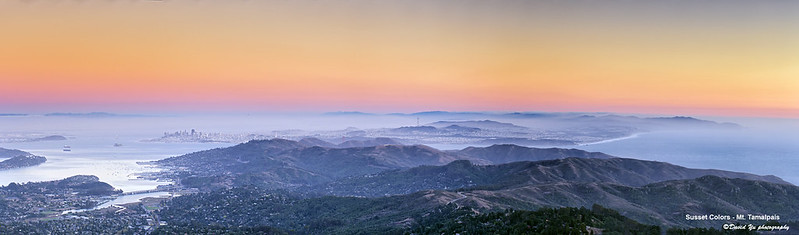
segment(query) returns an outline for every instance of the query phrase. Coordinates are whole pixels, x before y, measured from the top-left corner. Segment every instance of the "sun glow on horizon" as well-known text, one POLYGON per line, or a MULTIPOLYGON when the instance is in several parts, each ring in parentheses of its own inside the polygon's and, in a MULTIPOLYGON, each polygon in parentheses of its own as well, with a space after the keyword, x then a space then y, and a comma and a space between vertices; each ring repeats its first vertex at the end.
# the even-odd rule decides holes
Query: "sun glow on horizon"
POLYGON ((210 110, 323 110, 404 111, 449 110, 592 111, 718 115, 799 117, 799 9, 799 3, 790 1, 707 1, 703 2, 615 1, 590 3, 573 1, 519 1, 454 3, 445 1, 265 1, 267 2, 156 1, 11 1, 0 3, 0 28, 5 29, 0 40, 0 107, 6 110, 210 110))

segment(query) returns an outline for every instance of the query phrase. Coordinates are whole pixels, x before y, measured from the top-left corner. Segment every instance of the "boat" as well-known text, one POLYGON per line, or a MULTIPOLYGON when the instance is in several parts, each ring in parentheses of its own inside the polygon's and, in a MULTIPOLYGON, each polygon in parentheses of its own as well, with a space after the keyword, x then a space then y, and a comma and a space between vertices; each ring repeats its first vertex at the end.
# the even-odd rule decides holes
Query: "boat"
POLYGON ((112 146, 116 147, 120 147, 123 146, 123 145, 119 143, 116 143, 112 146))
POLYGON ((64 145, 63 147, 63 151, 67 152, 71 151, 71 147, 68 145, 64 145))

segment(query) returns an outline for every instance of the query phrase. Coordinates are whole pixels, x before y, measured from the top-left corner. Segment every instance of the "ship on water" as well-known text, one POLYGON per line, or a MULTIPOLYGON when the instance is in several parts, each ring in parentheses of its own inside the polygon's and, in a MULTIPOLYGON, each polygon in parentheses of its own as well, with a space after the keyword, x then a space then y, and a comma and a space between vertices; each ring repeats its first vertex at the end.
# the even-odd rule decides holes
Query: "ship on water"
POLYGON ((64 145, 63 147, 63 151, 67 152, 71 151, 71 146, 67 145, 64 145))

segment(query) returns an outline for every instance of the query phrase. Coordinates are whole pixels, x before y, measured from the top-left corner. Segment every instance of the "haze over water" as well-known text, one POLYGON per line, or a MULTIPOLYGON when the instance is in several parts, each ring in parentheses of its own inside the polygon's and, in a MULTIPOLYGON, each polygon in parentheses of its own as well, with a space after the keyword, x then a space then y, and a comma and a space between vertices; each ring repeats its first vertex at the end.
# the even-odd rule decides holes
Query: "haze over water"
POLYGON ((774 175, 799 186, 799 128, 799 120, 783 119, 740 119, 735 120, 745 128, 734 130, 669 131, 664 131, 641 134, 634 138, 630 138, 598 144, 580 146, 579 149, 602 152, 619 157, 632 158, 667 162, 686 167, 716 169, 745 172, 763 175, 774 175))
POLYGON ((343 129, 348 127, 375 128, 385 125, 391 126, 410 125, 413 120, 406 118, 385 117, 381 118, 358 119, 339 117, 322 117, 307 115, 283 114, 271 115, 180 115, 148 116, 74 117, 33 115, 27 116, 10 116, 0 117, 0 137, 11 136, 38 136, 61 135, 67 137, 65 141, 49 141, 0 143, 1 148, 18 149, 46 157, 48 161, 39 166, 0 171, 0 185, 6 185, 12 182, 32 182, 56 180, 75 175, 96 175, 104 182, 124 191, 134 191, 151 189, 168 182, 156 182, 145 180, 135 180, 137 173, 157 171, 161 169, 141 165, 136 162, 152 161, 199 151, 235 145, 232 143, 166 143, 141 141, 161 137, 164 133, 194 129, 201 132, 212 132, 230 134, 268 133, 274 130, 288 130, 293 129, 316 130, 343 129), (71 151, 63 151, 64 145, 70 145, 71 151), (115 147, 116 142, 122 145, 115 147))
MULTIPOLYGON (((137 173, 160 170, 135 163, 156 160, 203 150, 234 145, 234 143, 166 143, 141 141, 160 137, 165 132, 170 132, 195 129, 199 131, 232 134, 268 133, 275 130, 338 130, 350 127, 365 128, 393 128, 415 124, 416 118, 391 116, 370 116, 356 117, 300 115, 206 115, 83 117, 27 116, 0 118, 0 127, 5 135, 65 135, 69 140, 32 142, 0 143, 0 147, 18 149, 47 157, 48 161, 40 166, 0 171, 0 184, 5 185, 11 182, 23 182, 56 180, 79 174, 96 175, 103 181, 125 191, 134 191, 150 189, 168 182, 157 182, 135 179, 137 173), (61 151, 65 144, 73 147, 71 152, 61 151), (123 145, 115 148, 115 142, 123 145)), ((667 131, 643 133, 631 138, 579 146, 561 146, 608 153, 615 156, 666 162, 692 168, 707 168, 745 172, 764 175, 772 174, 799 185, 799 174, 795 169, 799 164, 799 127, 796 120, 784 119, 740 119, 731 121, 741 123, 745 128, 734 130, 667 131)), ((463 148, 467 146, 431 145, 442 150, 463 148)), ((531 127, 536 123, 517 120, 517 124, 531 127)))

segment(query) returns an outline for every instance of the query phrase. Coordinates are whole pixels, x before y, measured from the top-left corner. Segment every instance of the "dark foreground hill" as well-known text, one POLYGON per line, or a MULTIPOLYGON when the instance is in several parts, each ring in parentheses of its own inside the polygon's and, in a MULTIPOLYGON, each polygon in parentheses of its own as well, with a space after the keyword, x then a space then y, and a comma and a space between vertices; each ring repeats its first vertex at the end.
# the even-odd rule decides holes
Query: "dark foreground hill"
POLYGON ((774 176, 760 176, 751 174, 716 170, 692 169, 661 162, 619 158, 601 159, 568 158, 535 162, 517 162, 508 164, 483 166, 470 164, 466 161, 456 161, 444 166, 425 166, 408 169, 389 171, 374 175, 347 178, 309 188, 330 195, 370 197, 407 194, 428 189, 457 191, 457 196, 445 191, 440 191, 444 201, 486 210, 506 209, 510 208, 532 210, 544 207, 589 207, 596 203, 619 211, 626 216, 645 223, 672 226, 702 227, 720 225, 718 221, 687 221, 684 215, 726 214, 724 215, 775 213, 791 220, 799 219, 799 188, 774 176))
MULTIPOLYGON (((736 214, 779 215, 782 221, 795 220, 799 219, 799 187, 790 185, 743 179, 733 179, 714 176, 705 176, 694 179, 668 181, 636 187, 607 183, 560 183, 544 185, 531 185, 495 190, 464 190, 460 192, 464 199, 457 201, 458 205, 489 209, 509 208, 522 209, 533 209, 545 207, 578 207, 598 204, 619 211, 624 215, 640 222, 668 226, 701 227, 717 227, 726 222, 740 222, 733 220, 686 220, 686 214, 697 215, 729 215, 734 219, 736 214)), ((743 221, 750 223, 763 222, 767 221, 743 221)))
POLYGON ((577 208, 544 209, 535 211, 517 211, 511 210, 483 215, 468 207, 463 207, 439 201, 436 194, 429 192, 421 192, 408 195, 380 198, 356 198, 340 197, 302 198, 274 191, 263 191, 253 188, 235 188, 175 198, 158 214, 170 225, 158 228, 155 234, 161 234, 211 231, 235 231, 250 228, 260 228, 271 233, 286 231, 303 234, 401 234, 405 233, 422 234, 454 234, 459 232, 468 234, 503 233, 517 234, 521 232, 540 234, 576 234, 601 231, 608 233, 660 234, 660 227, 644 225, 627 218, 612 210, 596 206, 591 209, 577 208))
MULTIPOLYGON (((769 223, 782 224, 797 219, 797 186, 740 179, 732 179, 707 176, 695 179, 665 182, 636 187, 597 183, 563 184, 524 187, 504 190, 422 191, 410 194, 376 198, 332 197, 305 198, 285 193, 247 188, 235 188, 175 198, 158 213, 170 226, 162 228, 172 232, 189 231, 196 225, 211 225, 230 228, 243 228, 274 227, 280 230, 314 234, 400 234, 409 230, 418 234, 452 234, 471 230, 474 234, 516 231, 547 231, 559 234, 582 231, 597 233, 602 231, 610 234, 614 231, 624 234, 657 234, 669 227, 675 226, 684 228, 707 227, 720 230, 725 223, 740 223, 766 224, 768 221, 743 221, 725 220, 685 221, 685 214, 759 214, 763 211, 779 214, 782 219, 769 223), (738 195, 717 196, 731 191, 739 190, 738 195), (660 228, 640 224, 635 221, 649 221, 641 223, 664 227, 660 228)), ((694 230, 707 232, 712 230, 694 230)))
MULTIPOLYGON (((781 216, 780 221, 752 221, 747 223, 795 226, 797 186, 741 179, 734 179, 706 176, 695 179, 663 182, 636 187, 597 183, 558 184, 520 187, 497 190, 465 190, 453 191, 429 190, 403 195, 375 198, 338 197, 332 196, 308 198, 294 193, 248 187, 225 189, 181 196, 159 204, 160 210, 148 212, 140 205, 126 205, 124 210, 114 209, 80 214, 80 218, 69 218, 26 221, 11 219, 1 223, 0 232, 33 234, 68 233, 78 225, 83 233, 100 232, 107 234, 125 233, 182 234, 354 234, 516 234, 523 233, 546 234, 657 234, 667 230, 671 234, 685 234, 689 231, 718 234, 721 224, 742 222, 722 220, 677 224, 690 227, 709 226, 716 229, 679 230, 660 226, 670 226, 670 211, 678 221, 684 218, 684 214, 706 214, 711 211, 716 214, 737 213, 747 214, 753 211, 769 211, 781 216), (584 207, 562 206, 572 200, 569 194, 586 201, 594 201, 608 205, 593 204, 584 207), (150 232, 143 218, 156 218, 166 223, 150 232), (667 220, 648 224, 636 222, 646 220, 647 216, 667 220), (647 209, 645 217, 635 212, 643 208, 647 209), (633 208, 613 209, 626 204, 633 208), (543 192, 523 192, 540 188, 543 192)), ((0 188, 0 194, 19 198, 14 200, 29 200, 45 194, 74 195, 71 190, 79 189, 88 184, 105 184, 90 176, 75 176, 64 180, 11 186, 0 188), (47 191, 55 188, 66 191, 47 191)), ((37 209, 25 203, 1 203, 0 210, 8 218, 22 218, 31 213, 38 214, 37 209)), ((733 234, 753 234, 737 232, 733 234)))

